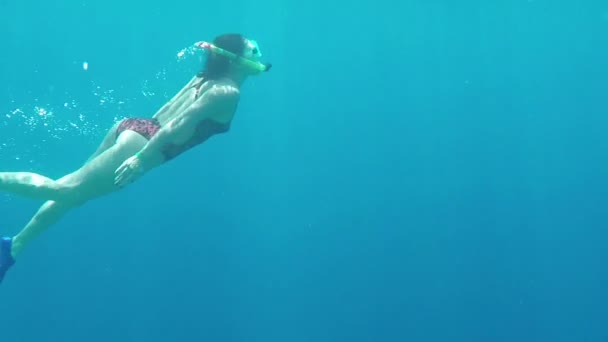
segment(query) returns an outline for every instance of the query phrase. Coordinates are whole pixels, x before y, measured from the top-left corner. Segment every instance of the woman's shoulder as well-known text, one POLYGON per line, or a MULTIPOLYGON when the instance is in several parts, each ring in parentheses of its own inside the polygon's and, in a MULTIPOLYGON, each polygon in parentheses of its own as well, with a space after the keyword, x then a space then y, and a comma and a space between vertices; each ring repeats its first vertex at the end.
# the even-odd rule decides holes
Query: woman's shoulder
POLYGON ((234 93, 239 93, 239 88, 237 84, 232 80, 227 78, 222 78, 220 79, 214 80, 210 80, 210 89, 215 89, 215 91, 226 91, 234 93))
POLYGON ((233 82, 229 80, 223 80, 209 80, 205 85, 206 90, 199 100, 201 105, 208 106, 211 110, 207 115, 208 118, 220 123, 229 123, 232 119, 235 113, 240 97, 240 92, 238 86, 233 82))
POLYGON ((240 96, 240 91, 237 85, 231 80, 226 80, 221 79, 217 80, 212 80, 208 81, 207 90, 204 92, 208 100, 217 101, 238 101, 240 96))

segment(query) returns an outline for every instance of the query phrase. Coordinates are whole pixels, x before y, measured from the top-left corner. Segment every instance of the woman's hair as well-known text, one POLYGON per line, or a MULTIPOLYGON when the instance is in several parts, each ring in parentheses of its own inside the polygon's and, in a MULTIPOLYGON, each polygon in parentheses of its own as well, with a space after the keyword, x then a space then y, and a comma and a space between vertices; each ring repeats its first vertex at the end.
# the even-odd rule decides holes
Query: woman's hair
MULTIPOLYGON (((208 79, 217 79, 223 77, 228 73, 230 66, 230 60, 226 57, 217 54, 209 53, 206 59, 203 69, 199 72, 198 76, 208 79)), ((246 38, 240 34, 226 34, 216 37, 213 41, 213 45, 225 50, 236 54, 242 56, 244 53, 246 45, 246 38)))

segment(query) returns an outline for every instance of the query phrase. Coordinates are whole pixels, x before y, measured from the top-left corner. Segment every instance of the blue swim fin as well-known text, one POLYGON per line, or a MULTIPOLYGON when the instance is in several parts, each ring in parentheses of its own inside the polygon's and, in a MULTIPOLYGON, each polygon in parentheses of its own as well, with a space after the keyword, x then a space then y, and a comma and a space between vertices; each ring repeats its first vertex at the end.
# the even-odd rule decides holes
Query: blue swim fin
POLYGON ((0 283, 1 283, 6 273, 15 262, 11 252, 12 246, 12 239, 8 237, 3 237, 0 241, 0 283))

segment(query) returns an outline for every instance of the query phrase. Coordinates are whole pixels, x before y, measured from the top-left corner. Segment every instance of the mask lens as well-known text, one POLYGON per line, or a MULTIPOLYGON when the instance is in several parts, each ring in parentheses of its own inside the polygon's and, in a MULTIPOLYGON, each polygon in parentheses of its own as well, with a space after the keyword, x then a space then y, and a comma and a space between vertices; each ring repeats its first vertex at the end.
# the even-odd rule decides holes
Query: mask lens
POLYGON ((248 46, 251 53, 251 57, 260 58, 262 57, 262 54, 258 44, 255 40, 248 40, 248 46))

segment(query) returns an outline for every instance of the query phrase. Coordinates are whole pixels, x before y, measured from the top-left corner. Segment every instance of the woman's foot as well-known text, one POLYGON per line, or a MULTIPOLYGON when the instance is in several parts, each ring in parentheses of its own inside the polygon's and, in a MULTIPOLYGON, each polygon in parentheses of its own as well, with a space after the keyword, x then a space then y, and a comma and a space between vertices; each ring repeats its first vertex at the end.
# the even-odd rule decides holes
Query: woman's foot
POLYGON ((6 273, 15 262, 14 258, 12 256, 12 238, 6 237, 0 238, 0 283, 1 283, 6 273))

